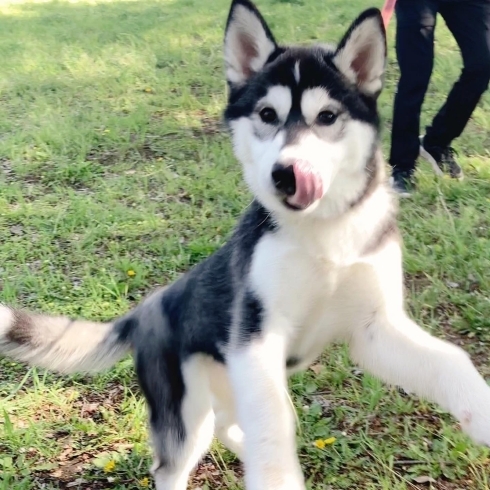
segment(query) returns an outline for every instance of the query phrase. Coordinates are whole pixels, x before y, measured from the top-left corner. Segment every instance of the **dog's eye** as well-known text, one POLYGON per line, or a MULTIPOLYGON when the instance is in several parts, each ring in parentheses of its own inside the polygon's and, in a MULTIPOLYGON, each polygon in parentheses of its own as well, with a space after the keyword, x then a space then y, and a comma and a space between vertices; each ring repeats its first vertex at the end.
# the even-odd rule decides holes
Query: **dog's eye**
POLYGON ((319 113, 317 117, 317 122, 322 125, 330 125, 334 124, 337 119, 337 114, 336 114, 331 111, 326 110, 319 113))
POLYGON ((261 119, 264 123, 271 124, 275 123, 278 119, 277 114, 275 110, 271 108, 265 108, 260 111, 259 115, 261 119))

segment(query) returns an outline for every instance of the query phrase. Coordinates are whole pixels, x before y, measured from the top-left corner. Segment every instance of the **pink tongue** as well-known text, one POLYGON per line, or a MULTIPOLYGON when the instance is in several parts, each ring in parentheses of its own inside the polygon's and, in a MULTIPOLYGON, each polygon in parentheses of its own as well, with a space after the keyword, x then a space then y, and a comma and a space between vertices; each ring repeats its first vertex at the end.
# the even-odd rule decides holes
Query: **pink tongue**
POLYGON ((291 205, 302 209, 306 208, 323 195, 322 181, 320 176, 310 164, 306 161, 299 160, 294 162, 293 166, 296 184, 296 191, 294 195, 287 198, 287 202, 291 205))

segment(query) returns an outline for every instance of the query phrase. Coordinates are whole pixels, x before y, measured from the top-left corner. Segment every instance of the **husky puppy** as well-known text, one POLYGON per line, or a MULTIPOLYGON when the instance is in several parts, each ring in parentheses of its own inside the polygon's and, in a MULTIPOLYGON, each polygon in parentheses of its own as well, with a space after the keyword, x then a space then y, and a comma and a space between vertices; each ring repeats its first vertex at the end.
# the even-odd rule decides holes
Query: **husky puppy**
POLYGON ((0 354, 62 372, 95 371, 108 368, 129 351, 133 353, 138 377, 148 404, 154 455, 153 473, 158 490, 185 490, 191 470, 208 448, 214 433, 243 460, 247 490, 305 490, 305 484, 295 448, 295 423, 287 391, 287 375, 310 365, 329 342, 342 341, 349 344, 352 358, 357 364, 385 381, 432 400, 451 413, 474 440, 490 446, 490 388, 462 349, 429 335, 407 316, 403 301, 401 244, 396 225, 396 204, 386 182, 379 142, 379 120, 376 101, 382 88, 387 44, 380 11, 367 9, 353 23, 336 48, 278 46, 263 17, 249 0, 233 0, 226 27, 224 50, 229 99, 224 115, 231 131, 235 153, 254 198, 227 244, 170 286, 151 295, 126 316, 107 325, 32 314, 4 306, 0 307, 0 354))

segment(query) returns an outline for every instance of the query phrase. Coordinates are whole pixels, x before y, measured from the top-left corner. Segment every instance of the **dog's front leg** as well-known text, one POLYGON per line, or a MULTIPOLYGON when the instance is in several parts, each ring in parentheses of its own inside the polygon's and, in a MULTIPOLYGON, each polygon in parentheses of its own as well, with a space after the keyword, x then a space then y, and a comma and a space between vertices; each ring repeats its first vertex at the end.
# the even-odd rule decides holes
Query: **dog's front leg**
POLYGON ((265 327, 262 333, 236 348, 226 357, 233 388, 240 426, 244 434, 244 453, 245 481, 247 490, 303 490, 305 485, 297 457, 295 439, 295 427, 293 409, 288 399, 285 363, 285 338, 279 333, 273 333, 265 327))
POLYGON ((408 318, 403 311, 393 319, 378 317, 370 324, 356 330, 352 336, 351 349, 353 359, 372 373, 389 383, 400 386, 408 391, 436 402, 459 420, 463 429, 477 442, 490 446, 490 388, 474 366, 466 352, 452 344, 433 337, 408 318))

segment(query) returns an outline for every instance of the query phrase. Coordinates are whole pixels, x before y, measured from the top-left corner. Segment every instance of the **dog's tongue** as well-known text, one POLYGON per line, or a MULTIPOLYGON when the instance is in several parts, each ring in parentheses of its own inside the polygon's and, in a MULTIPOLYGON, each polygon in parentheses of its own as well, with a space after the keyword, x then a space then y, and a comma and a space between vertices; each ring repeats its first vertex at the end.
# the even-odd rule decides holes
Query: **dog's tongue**
POLYGON ((298 208, 305 209, 315 201, 323 196, 323 187, 321 177, 307 161, 297 161, 293 164, 296 186, 296 191, 294 195, 287 198, 287 202, 291 205, 298 208))

